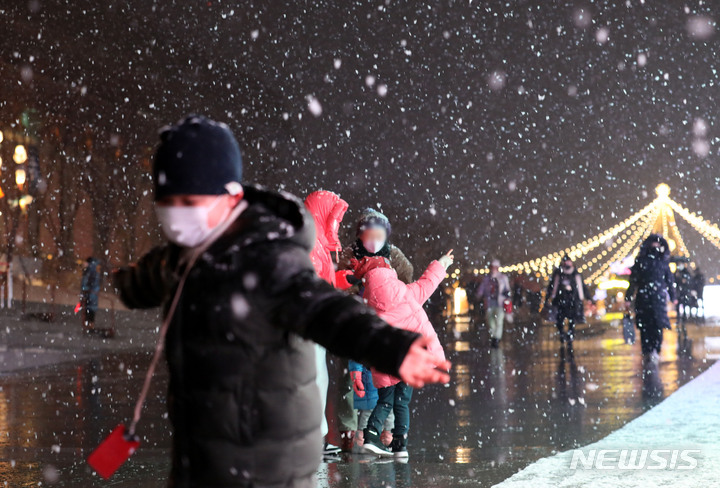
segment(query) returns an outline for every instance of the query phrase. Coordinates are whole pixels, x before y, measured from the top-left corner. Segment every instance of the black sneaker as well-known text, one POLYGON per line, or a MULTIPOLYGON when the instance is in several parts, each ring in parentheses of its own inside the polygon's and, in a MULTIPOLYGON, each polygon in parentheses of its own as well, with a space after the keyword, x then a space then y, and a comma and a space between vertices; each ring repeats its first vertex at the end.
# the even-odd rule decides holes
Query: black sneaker
POLYGON ((395 458, 408 458, 409 454, 407 450, 407 436, 394 436, 393 440, 389 446, 395 458))
POLYGON ((365 429, 364 432, 364 443, 362 447, 362 453, 367 454, 372 454, 387 457, 393 457, 393 452, 382 444, 379 434, 375 432, 365 429))
POLYGON ((323 456, 333 456, 337 455, 341 453, 341 448, 337 446, 325 442, 323 446, 323 456))

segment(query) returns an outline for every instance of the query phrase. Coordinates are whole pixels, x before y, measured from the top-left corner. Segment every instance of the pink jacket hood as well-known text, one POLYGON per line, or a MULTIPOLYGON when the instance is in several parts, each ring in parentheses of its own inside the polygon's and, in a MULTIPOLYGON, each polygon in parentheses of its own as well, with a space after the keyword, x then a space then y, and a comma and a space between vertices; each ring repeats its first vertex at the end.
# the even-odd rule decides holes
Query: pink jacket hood
POLYGON ((348 208, 348 204, 335 193, 327 191, 318 191, 311 193, 306 199, 304 204, 313 217, 315 223, 317 240, 328 252, 341 251, 341 246, 338 235, 339 226, 348 208))
MULTIPOLYGON (((440 359, 445 360, 444 352, 434 329, 422 306, 436 289, 446 275, 446 269, 437 261, 433 261, 418 281, 406 284, 399 280, 395 271, 387 268, 377 268, 370 271, 365 275, 364 282, 365 290, 363 296, 369 306, 375 309, 380 317, 387 321, 392 326, 418 333, 433 340, 428 350, 440 359)), ((401 380, 389 375, 373 371, 373 382, 376 387, 381 388, 395 385, 401 380)))
POLYGON ((305 206, 313 217, 316 229, 316 242, 310 256, 317 273, 320 277, 332 284, 336 284, 335 268, 329 253, 342 250, 338 235, 339 226, 348 207, 347 203, 334 193, 327 191, 317 191, 310 194, 305 201, 305 206))

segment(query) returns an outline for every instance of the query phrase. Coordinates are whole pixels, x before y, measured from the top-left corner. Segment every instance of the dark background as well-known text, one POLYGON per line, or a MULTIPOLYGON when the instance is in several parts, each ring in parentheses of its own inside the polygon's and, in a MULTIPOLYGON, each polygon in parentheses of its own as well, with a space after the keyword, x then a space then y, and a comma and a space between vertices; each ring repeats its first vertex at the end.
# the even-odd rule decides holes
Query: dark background
MULTIPOLYGON (((316 189, 334 190, 350 203, 352 211, 344 223, 349 234, 359 208, 378 205, 393 221, 393 239, 420 266, 450 246, 461 251, 461 264, 478 265, 496 255, 507 263, 556 251, 606 229, 651 201, 657 183, 668 181, 677 202, 720 222, 716 102, 718 76, 715 63, 719 33, 698 40, 688 28, 696 15, 713 15, 697 2, 507 2, 315 1, 231 2, 211 0, 97 2, 86 0, 2 0, 0 66, 4 92, 0 97, 0 125, 13 125, 21 106, 36 108, 40 123, 82 128, 97 147, 119 144, 123 152, 115 164, 122 168, 141 168, 143 177, 124 187, 115 199, 149 190, 147 155, 155 143, 157 128, 190 112, 199 112, 230 123, 244 148, 247 180, 302 195, 316 189), (323 108, 320 117, 308 111, 308 97, 315 97, 323 108), (709 155, 692 150, 697 138, 709 143, 709 155), (692 132, 698 118, 706 122, 706 135, 692 132), (608 28, 608 42, 598 42, 600 28, 608 28)), ((711 266, 720 254, 682 227, 688 246, 703 267, 711 266)), ((151 211, 139 224, 142 251, 159 238, 151 211)))

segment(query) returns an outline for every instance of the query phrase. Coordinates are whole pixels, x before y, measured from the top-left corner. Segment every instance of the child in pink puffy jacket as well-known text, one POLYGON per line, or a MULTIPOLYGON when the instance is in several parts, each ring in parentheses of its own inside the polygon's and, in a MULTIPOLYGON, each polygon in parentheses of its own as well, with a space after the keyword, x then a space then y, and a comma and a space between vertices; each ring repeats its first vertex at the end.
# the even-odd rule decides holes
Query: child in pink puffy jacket
MULTIPOLYGON (((356 265, 355 277, 363 280, 364 288, 363 297, 367 304, 376 310, 379 316, 395 327, 416 332, 429 339, 428 351, 445 362, 445 355, 432 325, 424 310, 423 305, 446 276, 446 270, 453 262, 452 250, 437 261, 432 262, 419 280, 409 284, 403 283, 387 261, 381 257, 366 257, 356 265)), ((373 370, 373 383, 378 389, 379 399, 364 431, 364 452, 384 456, 408 457, 407 446, 407 435, 409 428, 409 404, 413 389, 396 377, 378 372, 373 370), (381 443, 379 434, 390 411, 395 413, 395 425, 393 431, 393 440, 388 449, 381 443)))

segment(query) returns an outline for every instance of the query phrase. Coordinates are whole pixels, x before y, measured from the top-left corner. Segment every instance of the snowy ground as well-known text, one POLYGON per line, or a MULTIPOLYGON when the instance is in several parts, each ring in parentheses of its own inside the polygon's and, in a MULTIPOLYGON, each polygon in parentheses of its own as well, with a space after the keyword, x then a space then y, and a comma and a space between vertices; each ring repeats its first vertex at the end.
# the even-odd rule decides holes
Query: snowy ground
MULTIPOLYGON (((638 460, 643 450, 658 449, 656 455, 667 460, 666 469, 651 469, 652 466, 662 467, 662 462, 649 463, 649 456, 645 469, 597 469, 597 462, 586 470, 579 458, 575 465, 577 469, 572 469, 573 449, 538 461, 500 484, 495 488, 540 488, 549 487, 596 488, 613 487, 636 488, 671 487, 716 487, 720 480, 720 365, 717 363, 699 377, 684 386, 660 404, 605 438, 582 449, 585 457, 593 451, 608 450, 611 457, 618 458, 623 455, 621 450, 629 450, 625 459, 629 459, 633 450, 637 450, 638 460), (677 464, 672 468, 673 453, 685 450, 685 463, 677 453, 677 464), (688 458, 696 459, 697 466, 692 469, 693 463, 688 458)), ((611 460, 599 465, 605 467, 619 466, 611 460)))

